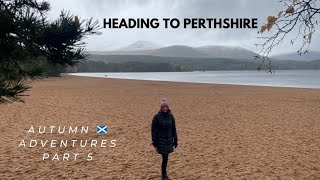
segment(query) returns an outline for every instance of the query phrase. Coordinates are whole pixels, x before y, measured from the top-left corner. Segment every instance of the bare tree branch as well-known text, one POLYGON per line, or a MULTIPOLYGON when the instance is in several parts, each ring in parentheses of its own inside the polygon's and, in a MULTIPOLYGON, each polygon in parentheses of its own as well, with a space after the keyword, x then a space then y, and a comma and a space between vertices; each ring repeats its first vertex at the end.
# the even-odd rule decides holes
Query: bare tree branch
POLYGON ((288 34, 297 33, 297 34, 294 38, 290 39, 290 44, 293 45, 299 42, 301 47, 297 50, 297 54, 301 55, 307 53, 308 53, 312 38, 316 31, 316 26, 318 25, 320 12, 320 0, 279 0, 280 3, 284 3, 285 10, 279 12, 277 16, 268 16, 268 22, 262 26, 258 34, 261 34, 257 38, 263 42, 255 45, 262 48, 255 58, 261 61, 260 62, 256 69, 260 70, 262 66, 266 62, 268 62, 267 70, 272 73, 271 62, 269 56, 273 49, 280 44, 286 39, 288 34), (261 36, 266 30, 275 32, 268 36, 261 36))

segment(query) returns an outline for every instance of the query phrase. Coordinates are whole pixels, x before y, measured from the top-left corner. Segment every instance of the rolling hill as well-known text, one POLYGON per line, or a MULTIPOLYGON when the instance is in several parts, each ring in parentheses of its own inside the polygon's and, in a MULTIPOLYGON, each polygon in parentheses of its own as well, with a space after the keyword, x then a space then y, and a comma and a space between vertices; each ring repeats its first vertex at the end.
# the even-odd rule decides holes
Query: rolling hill
POLYGON ((223 58, 233 58, 248 59, 252 59, 256 54, 255 52, 248 50, 244 48, 233 46, 224 46, 211 45, 207 46, 204 46, 196 48, 197 50, 206 54, 210 57, 223 58))
POLYGON ((197 58, 222 58, 243 59, 252 60, 254 55, 257 53, 240 47, 226 46, 210 45, 211 46, 194 47, 178 45, 163 47, 159 48, 159 46, 153 45, 156 43, 142 41, 138 41, 116 51, 91 52, 92 54, 99 55, 145 55, 165 57, 174 57, 197 58))
POLYGON ((158 49, 145 53, 145 55, 159 56, 162 57, 181 57, 198 58, 207 58, 211 57, 207 55, 207 54, 197 50, 196 48, 190 47, 189 46, 173 45, 175 46, 171 46, 158 49))
POLYGON ((272 56, 272 58, 280 60, 287 60, 304 61, 311 61, 320 59, 320 52, 315 51, 311 51, 305 54, 302 54, 301 56, 296 53, 289 53, 276 55, 272 56))
MULTIPOLYGON (((93 52, 88 58, 89 61, 102 62, 108 64, 113 67, 113 71, 120 71, 119 68, 123 70, 130 70, 130 67, 140 67, 144 66, 153 67, 162 66, 166 65, 170 69, 178 69, 182 71, 193 71, 202 70, 206 71, 215 70, 254 70, 260 62, 257 60, 253 60, 256 53, 241 47, 211 45, 207 46, 195 47, 176 45, 164 47, 160 47, 151 42, 143 41, 139 41, 129 45, 116 51, 93 52)), ((279 69, 287 70, 302 69, 320 69, 320 52, 311 52, 300 57, 293 53, 279 55, 271 57, 270 58, 272 62, 272 69, 276 70, 279 69)))

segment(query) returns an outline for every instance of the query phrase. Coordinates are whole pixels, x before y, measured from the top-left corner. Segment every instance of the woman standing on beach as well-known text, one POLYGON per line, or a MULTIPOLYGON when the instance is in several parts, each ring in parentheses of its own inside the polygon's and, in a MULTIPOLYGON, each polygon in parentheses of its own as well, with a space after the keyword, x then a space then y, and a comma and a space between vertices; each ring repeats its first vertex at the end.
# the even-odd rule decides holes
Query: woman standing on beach
POLYGON ((176 129, 175 120, 173 114, 172 114, 167 101, 166 98, 162 98, 161 100, 159 112, 153 117, 151 128, 152 134, 152 144, 158 153, 162 155, 162 163, 161 167, 162 179, 165 180, 169 180, 166 169, 167 167, 168 158, 169 154, 173 152, 175 147, 176 149, 178 145, 178 139, 176 129))

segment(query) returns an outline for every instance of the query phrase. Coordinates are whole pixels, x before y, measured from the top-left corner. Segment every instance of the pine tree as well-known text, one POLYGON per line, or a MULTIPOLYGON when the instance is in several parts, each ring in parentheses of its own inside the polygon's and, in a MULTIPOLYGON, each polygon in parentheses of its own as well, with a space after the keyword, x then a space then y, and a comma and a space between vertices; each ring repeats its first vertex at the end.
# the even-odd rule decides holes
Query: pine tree
POLYGON ((88 55, 84 48, 85 44, 82 39, 89 35, 97 34, 99 29, 98 22, 91 19, 80 21, 78 17, 67 12, 63 11, 58 19, 51 21, 47 20, 46 14, 50 9, 50 5, 47 1, 39 2, 35 0, 0 0, 0 104, 10 103, 16 101, 23 101, 24 92, 32 88, 27 84, 32 80, 44 77, 48 72, 48 67, 71 67, 76 65, 80 62, 88 55))

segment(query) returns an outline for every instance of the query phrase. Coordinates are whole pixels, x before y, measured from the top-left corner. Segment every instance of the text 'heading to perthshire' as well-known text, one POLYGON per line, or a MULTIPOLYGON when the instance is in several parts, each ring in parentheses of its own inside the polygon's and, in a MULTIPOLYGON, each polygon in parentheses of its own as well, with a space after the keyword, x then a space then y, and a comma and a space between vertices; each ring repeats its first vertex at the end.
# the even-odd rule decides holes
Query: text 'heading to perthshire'
POLYGON ((134 29, 132 28, 141 29, 146 29, 150 28, 155 29, 160 27, 160 25, 166 28, 170 28, 175 29, 179 28, 190 29, 213 29, 211 28, 218 29, 251 29, 258 28, 258 18, 186 18, 182 19, 174 18, 163 18, 160 20, 157 18, 116 18, 103 18, 103 28, 110 29, 134 29))

